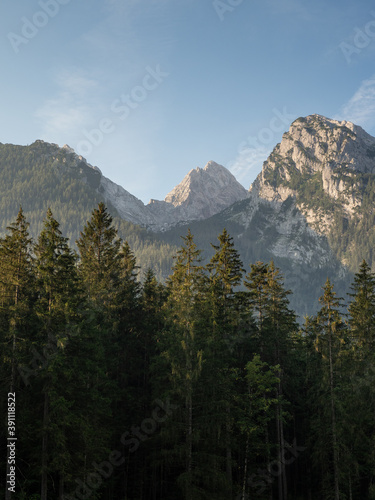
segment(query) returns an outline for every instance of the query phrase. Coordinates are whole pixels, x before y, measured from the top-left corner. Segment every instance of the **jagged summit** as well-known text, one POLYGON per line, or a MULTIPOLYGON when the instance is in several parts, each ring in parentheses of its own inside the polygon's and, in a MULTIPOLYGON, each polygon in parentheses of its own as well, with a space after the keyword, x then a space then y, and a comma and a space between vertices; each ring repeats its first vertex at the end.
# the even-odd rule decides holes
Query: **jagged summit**
POLYGON ((185 207, 185 217, 202 218, 197 216, 201 213, 206 217, 211 216, 235 202, 247 197, 247 193, 245 189, 226 168, 213 161, 209 161, 203 169, 201 168, 192 169, 178 185, 166 196, 164 201, 171 204, 175 207, 185 207))
POLYGON ((292 123, 288 132, 284 134, 281 143, 277 145, 263 165, 262 171, 254 182, 250 190, 266 200, 283 201, 292 196, 301 198, 301 189, 308 182, 315 182, 316 186, 315 192, 316 196, 325 194, 334 199, 341 199, 348 213, 352 213, 354 209, 361 201, 359 194, 355 188, 355 179, 358 174, 375 173, 375 138, 371 136, 360 127, 348 121, 339 121, 327 118, 320 115, 311 115, 305 118, 299 118, 292 123))
POLYGON ((175 226, 195 220, 202 220, 214 215, 234 203, 247 197, 248 194, 246 190, 225 167, 213 161, 209 161, 204 168, 198 168, 190 170, 183 180, 165 197, 164 201, 151 200, 147 207, 156 220, 153 226, 149 225, 152 230, 165 230, 175 226))
POLYGON ((176 225, 195 220, 200 220, 211 216, 226 208, 235 202, 247 197, 248 193, 245 189, 226 168, 213 161, 208 162, 204 168, 197 168, 190 171, 181 182, 167 195, 163 201, 152 200, 146 205, 121 186, 104 176, 99 168, 88 163, 86 159, 76 153, 67 143, 63 147, 40 140, 36 140, 30 147, 37 150, 39 155, 51 159, 54 166, 62 173, 64 168, 74 169, 78 177, 97 191, 106 203, 111 205, 117 210, 120 217, 128 221, 156 231, 164 231, 176 225))

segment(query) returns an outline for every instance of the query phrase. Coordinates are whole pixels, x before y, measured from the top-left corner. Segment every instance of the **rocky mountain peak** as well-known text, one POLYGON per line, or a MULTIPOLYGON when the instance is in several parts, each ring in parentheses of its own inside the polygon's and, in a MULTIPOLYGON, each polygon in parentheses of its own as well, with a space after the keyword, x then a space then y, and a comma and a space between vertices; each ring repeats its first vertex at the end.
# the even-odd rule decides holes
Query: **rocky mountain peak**
POLYGON ((247 197, 247 193, 245 189, 226 168, 213 161, 209 161, 202 170, 201 168, 192 169, 178 185, 166 196, 164 201, 171 204, 175 207, 181 206, 190 206, 196 214, 203 209, 206 214, 212 215, 225 208, 231 204, 247 197))
POLYGON ((153 200, 147 205, 120 186, 104 176, 98 167, 90 165, 85 158, 79 155, 67 144, 60 148, 57 144, 52 144, 39 140, 31 146, 39 151, 38 153, 51 159, 54 167, 62 172, 66 167, 82 181, 98 192, 106 203, 114 207, 122 218, 128 221, 148 228, 155 231, 166 230, 176 225, 183 223, 206 218, 219 212, 235 202, 247 197, 248 193, 245 189, 226 168, 212 161, 203 168, 197 168, 190 171, 181 182, 166 197, 164 201, 153 200))
MULTIPOLYGON (((359 126, 347 121, 338 121, 315 114, 295 120, 291 125, 289 131, 284 134, 281 143, 277 145, 263 165, 263 169, 250 189, 255 194, 264 199, 271 201, 284 201, 290 196, 297 198, 297 206, 314 219, 310 209, 322 202, 337 202, 341 204, 345 213, 350 217, 361 203, 362 197, 357 181, 360 175, 375 173, 375 138, 371 136, 359 126)), ((326 216, 326 224, 330 223, 326 216)))

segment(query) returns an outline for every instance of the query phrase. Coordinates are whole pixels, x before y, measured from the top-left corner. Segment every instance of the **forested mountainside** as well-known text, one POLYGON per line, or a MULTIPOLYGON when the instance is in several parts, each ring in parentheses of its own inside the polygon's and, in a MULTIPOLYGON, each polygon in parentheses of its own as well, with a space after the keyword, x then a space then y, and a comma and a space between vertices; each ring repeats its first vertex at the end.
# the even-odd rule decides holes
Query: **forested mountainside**
POLYGON ((374 415, 375 276, 363 261, 345 298, 349 314, 342 316, 342 302, 329 279, 322 283, 318 311, 299 328, 279 269, 271 262, 254 262, 247 274, 228 231, 218 233, 210 261, 203 267, 195 240, 190 231, 181 241, 171 273, 165 284, 158 282, 152 270, 146 270, 142 284, 138 279, 140 270, 130 246, 119 239, 114 222, 104 204, 100 203, 84 226, 77 244, 78 256, 70 247, 50 209, 33 244, 24 213, 20 210, 0 242, 0 405, 9 411, 0 428, 0 442, 5 453, 0 456, 0 486, 6 497, 18 500, 176 500, 243 500, 251 498, 288 500, 345 498, 368 500, 374 499, 375 470, 374 445, 375 438, 374 415))
POLYGON ((162 201, 152 200, 147 206, 124 189, 103 176, 99 169, 90 165, 67 146, 62 147, 38 141, 28 147, 0 145, 0 228, 4 229, 16 214, 21 204, 30 223, 30 233, 35 236, 40 232, 46 211, 50 207, 73 246, 93 207, 103 200, 109 207, 121 237, 128 241, 143 270, 151 266, 159 279, 165 279, 171 271, 173 255, 190 228, 205 259, 209 259, 213 251, 211 244, 224 227, 233 238, 247 271, 255 261, 274 261, 284 274, 287 287, 294 291, 290 304, 300 317, 317 312, 321 283, 328 277, 335 282, 338 293, 344 294, 363 258, 373 271, 375 184, 375 140, 360 127, 348 122, 341 122, 315 115, 295 120, 263 165, 262 170, 247 192, 224 167, 210 161, 205 167, 191 170, 179 185, 162 201))
POLYGON ((318 233, 326 235, 331 248, 338 259, 352 271, 357 269, 364 257, 372 268, 373 262, 373 252, 375 238, 375 138, 366 133, 362 128, 350 122, 333 120, 317 115, 312 115, 305 118, 298 118, 284 135, 281 143, 275 147, 250 190, 263 199, 271 201, 282 202, 291 197, 312 228, 318 233))
MULTIPOLYGON (((362 128, 349 122, 340 122, 316 115, 296 120, 264 163, 262 170, 250 188, 249 198, 234 204, 210 219, 189 224, 199 246, 210 256, 210 243, 218 232, 225 226, 234 239, 245 265, 258 260, 274 260, 284 273, 287 286, 295 292, 290 302, 300 316, 316 311, 318 306, 317 299, 322 280, 329 277, 336 283, 339 294, 343 294, 364 258, 374 271, 373 252, 375 240, 375 138, 366 133, 362 128)), ((169 243, 178 244, 179 235, 187 230, 187 226, 171 230, 163 236, 169 243)))
MULTIPOLYGON (((68 237, 73 247, 80 232, 95 206, 103 200, 103 194, 98 190, 101 181, 108 185, 115 186, 111 181, 104 179, 99 170, 89 165, 68 147, 60 148, 56 145, 37 141, 29 146, 17 146, 9 144, 0 144, 0 234, 4 234, 6 228, 14 219, 21 205, 26 217, 30 224, 30 234, 34 237, 40 233, 47 210, 49 207, 61 225, 64 236, 68 237)), ((172 264, 172 255, 176 248, 170 247, 153 234, 120 217, 114 205, 109 200, 107 204, 113 216, 116 226, 122 238, 127 240, 136 254, 139 261, 144 268, 152 267, 160 280, 169 274, 172 264)), ((131 198, 137 199, 123 190, 131 198)))

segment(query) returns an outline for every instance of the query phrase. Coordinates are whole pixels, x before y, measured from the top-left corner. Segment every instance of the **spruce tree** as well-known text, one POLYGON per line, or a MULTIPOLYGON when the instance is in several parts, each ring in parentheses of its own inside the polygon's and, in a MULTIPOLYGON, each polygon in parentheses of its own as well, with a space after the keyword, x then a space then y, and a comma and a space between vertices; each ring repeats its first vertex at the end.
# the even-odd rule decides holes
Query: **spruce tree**
POLYGON ((196 405, 195 397, 197 385, 202 369, 202 345, 200 325, 200 314, 204 283, 204 273, 201 264, 200 251, 195 244, 193 236, 189 230, 187 236, 183 238, 183 244, 178 251, 171 275, 167 282, 168 296, 166 305, 167 323, 167 329, 161 340, 162 354, 169 366, 171 389, 169 394, 173 399, 174 405, 177 399, 180 405, 180 411, 168 423, 170 429, 176 434, 176 428, 172 430, 170 426, 176 426, 182 430, 184 435, 184 442, 173 446, 173 453, 182 470, 177 479, 177 483, 182 489, 185 500, 194 500, 198 495, 196 475, 200 472, 194 460, 196 453, 194 445, 197 439, 197 430, 194 425, 194 409, 196 405), (179 414, 182 420, 176 420, 179 414))
MULTIPOLYGON (((211 245, 215 249, 215 253, 206 267, 209 273, 208 284, 208 298, 207 311, 210 318, 206 340, 206 347, 205 380, 207 388, 212 388, 212 392, 206 398, 206 405, 213 422, 211 431, 216 432, 216 446, 219 453, 224 444, 225 467, 228 491, 227 495, 231 495, 232 486, 233 450, 233 418, 231 411, 234 395, 235 368, 236 364, 233 355, 241 350, 240 341, 241 313, 241 306, 240 295, 236 293, 241 282, 244 271, 240 257, 234 246, 233 240, 225 229, 218 237, 219 245, 211 245), (220 438, 224 435, 225 439, 220 438)), ((211 442, 209 445, 214 452, 211 442)), ((216 463, 218 458, 213 457, 216 463)))
MULTIPOLYGON (((28 337, 33 326, 32 315, 32 303, 34 279, 34 272, 32 254, 32 242, 28 230, 29 225, 24 216, 21 206, 14 223, 7 227, 8 234, 0 241, 0 302, 1 357, 4 362, 1 379, 7 382, 3 385, 8 388, 0 398, 3 407, 5 407, 8 393, 16 393, 17 410, 22 407, 21 392, 15 390, 21 385, 17 382, 17 369, 27 384, 29 379, 22 368, 27 359, 27 348, 30 344, 28 337)), ((7 446, 6 471, 8 475, 10 471, 9 449, 7 446)), ((6 483, 5 494, 5 499, 10 500, 12 494, 6 483)), ((20 424, 22 420, 19 415, 16 420, 20 424)))
POLYGON ((15 222, 7 227, 8 233, 0 242, 0 258, 1 262, 0 271, 0 305, 2 314, 5 315, 8 333, 5 336, 11 346, 9 358, 11 361, 9 392, 14 392, 16 374, 16 367, 20 364, 19 353, 19 345, 25 340, 24 336, 25 324, 28 324, 34 281, 34 271, 32 253, 32 240, 29 236, 28 228, 29 224, 26 220, 21 206, 15 222))
MULTIPOLYGON (((345 325, 340 310, 342 306, 342 299, 336 297, 333 285, 328 278, 323 288, 323 294, 319 299, 321 306, 316 317, 312 322, 315 330, 315 345, 322 358, 321 363, 322 376, 320 394, 320 404, 323 405, 320 412, 321 425, 325 426, 328 432, 322 434, 323 440, 319 440, 322 446, 329 449, 331 453, 325 454, 327 458, 326 471, 332 471, 332 480, 330 484, 330 476, 323 477, 323 494, 328 498, 332 495, 335 500, 340 500, 343 488, 341 484, 342 470, 344 466, 340 457, 344 445, 341 436, 341 425, 345 418, 344 409, 341 410, 340 400, 338 399, 339 385, 339 379, 341 391, 345 389, 340 368, 343 350, 347 341, 345 325)), ((323 450, 321 448, 318 459, 322 461, 323 450)), ((321 427, 318 432, 322 432, 321 427)))
POLYGON ((117 231, 113 225, 113 219, 108 212, 103 202, 98 204, 98 208, 93 210, 91 218, 86 224, 77 241, 80 257, 79 269, 90 299, 96 309, 100 311, 106 309, 108 314, 115 307, 116 301, 116 292, 119 279, 119 271, 120 251, 121 241, 118 237, 117 231))
POLYGON ((358 271, 354 277, 354 282, 351 287, 352 292, 349 295, 352 299, 348 307, 350 332, 358 347, 360 347, 362 352, 373 352, 375 345, 375 276, 364 259, 358 271))
POLYGON ((370 499, 373 492, 370 487, 374 477, 375 463, 373 448, 375 440, 375 430, 372 417, 375 413, 375 357, 374 353, 375 341, 375 280, 374 275, 364 260, 355 276, 350 295, 351 299, 348 309, 349 316, 348 318, 349 334, 352 341, 352 347, 348 360, 346 372, 351 378, 351 391, 347 391, 346 403, 348 407, 346 427, 347 433, 351 438, 351 447, 357 466, 351 475, 353 486, 355 486, 355 478, 359 487, 359 478, 363 477, 361 486, 363 493, 367 488, 370 499))
POLYGON ((68 245, 67 239, 62 234, 59 226, 50 209, 48 209, 43 229, 38 238, 35 248, 35 261, 39 294, 36 309, 39 321, 39 330, 36 340, 38 348, 43 354, 44 362, 41 377, 43 384, 41 388, 43 396, 42 410, 43 414, 42 421, 41 478, 41 500, 48 500, 48 476, 52 471, 52 457, 55 453, 54 461, 59 469, 61 498, 63 493, 64 473, 66 462, 66 449, 51 449, 60 429, 64 426, 67 416, 60 410, 64 405, 67 412, 69 407, 68 401, 63 404, 63 398, 59 384, 59 372, 64 366, 64 351, 67 341, 67 326, 69 322, 73 307, 77 306, 76 295, 77 278, 76 269, 76 257, 68 245), (62 460, 60 462, 57 456, 59 452, 62 460))
POLYGON ((278 404, 276 410, 276 440, 281 468, 281 473, 278 477, 278 494, 280 500, 285 500, 288 494, 287 487, 286 468, 280 457, 284 457, 285 449, 285 433, 284 424, 286 412, 283 396, 287 389, 287 372, 291 372, 290 359, 290 354, 293 344, 293 338, 297 331, 295 314, 290 310, 288 296, 291 292, 284 289, 284 281, 279 269, 275 267, 274 263, 266 264, 258 262, 250 267, 252 268, 245 281, 245 286, 248 291, 248 300, 250 311, 257 321, 258 331, 254 347, 256 352, 260 354, 262 360, 273 366, 279 366, 277 393, 278 404))

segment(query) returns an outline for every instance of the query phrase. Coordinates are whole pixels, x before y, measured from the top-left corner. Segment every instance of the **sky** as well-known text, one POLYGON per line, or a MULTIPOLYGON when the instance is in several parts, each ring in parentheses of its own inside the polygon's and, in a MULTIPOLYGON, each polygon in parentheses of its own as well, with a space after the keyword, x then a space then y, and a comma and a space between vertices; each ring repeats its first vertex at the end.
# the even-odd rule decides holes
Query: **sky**
POLYGON ((192 168, 203 167, 210 159, 227 167, 246 188, 250 186, 270 153, 296 118, 316 113, 335 119, 353 121, 375 136, 375 5, 369 0, 205 0, 16 0, 3 0, 0 21, 0 60, 2 69, 0 83, 0 142, 27 145, 39 139, 62 146, 67 144, 104 174, 146 203, 152 198, 161 200, 192 168))

